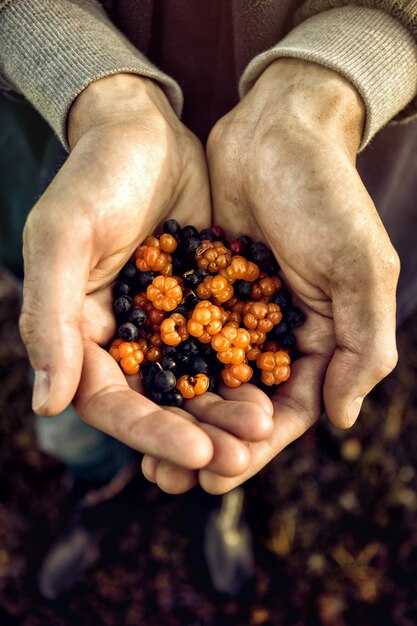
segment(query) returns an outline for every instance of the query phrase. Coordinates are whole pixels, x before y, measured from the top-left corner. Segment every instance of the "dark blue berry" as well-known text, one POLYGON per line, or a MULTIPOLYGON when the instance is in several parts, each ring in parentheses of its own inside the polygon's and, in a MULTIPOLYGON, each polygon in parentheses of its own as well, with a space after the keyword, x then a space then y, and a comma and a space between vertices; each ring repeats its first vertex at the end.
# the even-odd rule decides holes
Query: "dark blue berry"
POLYGON ((142 377, 152 377, 154 378, 156 374, 160 372, 161 370, 160 366, 157 363, 153 362, 148 362, 141 366, 141 373, 142 377))
POLYGON ((141 371, 141 381, 143 386, 146 391, 153 388, 154 376, 154 375, 149 374, 147 375, 143 375, 141 371))
POLYGON ((174 389, 175 389, 177 380, 174 374, 170 371, 162 371, 155 375, 154 384, 154 389, 161 393, 165 393, 174 389))
POLYGON ((184 342, 181 345, 182 350, 180 350, 184 353, 188 353, 193 355, 197 355, 199 353, 200 347, 200 343, 198 340, 189 338, 184 342))
POLYGON ((147 389, 147 395, 149 399, 150 399, 157 404, 162 404, 162 393, 155 390, 155 389, 149 388, 151 389, 147 389))
POLYGON ((305 319, 305 315, 299 307, 294 306, 286 308, 281 312, 283 312, 283 316, 289 328, 292 329, 296 328, 300 326, 304 323, 305 319))
POLYGON ((138 274, 137 281, 137 286, 139 291, 145 291, 149 285, 153 282, 154 278, 158 275, 155 272, 151 271, 147 271, 145 272, 141 272, 138 274))
POLYGON ((283 320, 281 320, 273 329, 271 332, 274 336, 276 336, 282 333, 286 333, 288 331, 288 327, 286 322, 283 320))
POLYGON ((202 300, 195 295, 196 294, 190 293, 185 299, 185 306, 186 306, 188 310, 194 310, 196 306, 196 305, 202 300))
POLYGON ((251 244, 248 251, 250 260, 257 264, 262 271, 268 271, 269 267, 274 264, 274 258, 271 251, 266 245, 261 242, 257 242, 251 244))
POLYGON ((242 280, 237 280, 234 284, 234 294, 238 297, 244 299, 249 299, 251 295, 252 289, 252 285, 253 284, 248 281, 242 280))
POLYGON ((191 225, 188 225, 183 228, 182 228, 180 237, 183 242, 190 238, 197 238, 200 244, 200 242, 198 238, 198 231, 195 227, 191 225))
POLYGON ((131 262, 129 262, 122 268, 121 273, 124 277, 131 280, 135 277, 138 271, 135 264, 131 262))
POLYGON ((113 289, 113 295, 115 299, 121 296, 128 296, 131 294, 132 290, 131 286, 126 282, 122 281, 118 281, 114 284, 113 289))
POLYGON ((139 307, 133 310, 129 317, 129 322, 133 323, 138 328, 142 327, 145 323, 147 319, 147 315, 143 309, 139 307))
POLYGON ((177 237, 180 235, 181 231, 181 227, 179 223, 174 219, 170 219, 166 221, 165 221, 163 225, 163 232, 174 236, 177 237))
POLYGON ((175 313, 178 313, 182 315, 187 318, 187 315, 188 311, 186 306, 184 305, 186 304, 181 304, 177 306, 170 314, 171 315, 175 313))
POLYGON ((114 310, 117 315, 126 315, 130 311, 133 306, 133 300, 131 297, 123 295, 125 296, 119 296, 114 302, 114 310))
POLYGON ((199 373, 205 374, 209 374, 210 367, 207 361, 201 355, 197 355, 190 360, 190 372, 193 376, 199 373))
POLYGON ((119 337, 125 341, 129 342, 136 341, 140 335, 136 326, 130 322, 126 322, 119 327, 118 330, 119 337))
POLYGON ((285 333, 280 333, 275 336, 276 340, 279 344, 281 348, 289 349, 294 348, 294 347, 296 343, 296 339, 294 335, 290 332, 283 332, 285 333))
POLYGON ((177 276, 182 274, 184 270, 185 261, 184 260, 181 256, 179 256, 174 253, 172 256, 173 274, 177 276))
POLYGON ((180 392, 176 390, 172 390, 162 394, 162 404, 169 406, 172 406, 177 407, 181 406, 183 402, 183 398, 180 392))
POLYGON ((219 382, 219 381, 218 377, 210 376, 209 379, 209 384, 207 392, 208 391, 213 393, 217 393, 219 382))
POLYGON ((291 305, 292 299, 291 293, 287 291, 283 290, 280 290, 273 298, 273 303, 277 304, 282 309, 287 306, 291 305))
POLYGON ((245 253, 252 244, 253 243, 252 239, 248 236, 243 235, 238 237, 237 240, 243 247, 243 248, 242 252, 245 253))
POLYGON ((176 354, 178 350, 176 346, 173 346, 165 344, 163 347, 163 351, 164 357, 169 357, 175 355, 177 355, 176 354))
POLYGON ((181 372, 188 373, 189 366, 191 361, 193 357, 193 355, 187 352, 180 352, 176 357, 178 367, 181 372))
POLYGON ((198 286, 198 285, 201 281, 194 270, 187 272, 184 273, 183 277, 185 285, 190 288, 193 289, 198 286))
POLYGON ((210 229, 212 228, 205 228, 199 232, 199 235, 200 241, 213 241, 217 238, 216 237, 215 233, 210 229))
POLYGON ((165 356, 164 357, 161 361, 160 359, 159 363, 163 370, 171 370, 169 371, 175 370, 177 364, 175 359, 171 357, 165 356))
POLYGON ((193 256, 200 245, 200 243, 201 243, 199 239, 195 237, 190 237, 185 240, 182 247, 184 253, 188 256, 193 256))

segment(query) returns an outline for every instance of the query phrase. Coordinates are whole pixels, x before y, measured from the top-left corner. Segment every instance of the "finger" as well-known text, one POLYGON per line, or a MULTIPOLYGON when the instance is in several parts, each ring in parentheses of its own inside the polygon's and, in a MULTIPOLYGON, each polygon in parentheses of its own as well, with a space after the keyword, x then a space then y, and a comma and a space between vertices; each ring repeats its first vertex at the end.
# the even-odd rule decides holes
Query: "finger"
POLYGON ((200 428, 209 436, 213 446, 213 455, 209 463, 205 466, 207 470, 215 472, 227 476, 237 476, 246 470, 250 462, 250 456, 247 443, 238 439, 234 436, 214 426, 200 422, 200 428))
POLYGON ((198 426, 175 413, 156 405, 145 397, 138 394, 130 388, 119 366, 107 352, 92 342, 84 342, 84 361, 81 382, 75 400, 75 407, 81 417, 90 425, 114 437, 132 448, 155 457, 167 460, 190 469, 194 469, 206 466, 213 457, 213 446, 209 437, 198 426))
POLYGON ((158 463, 159 465, 160 460, 150 456, 150 455, 145 454, 142 459, 141 466, 142 472, 144 476, 149 482, 156 483, 156 470, 158 463))
MULTIPOLYGON (((29 217, 24 234, 24 247, 25 273, 23 306, 20 321, 20 331, 28 352, 29 358, 35 371, 35 382, 32 402, 34 411, 43 415, 54 415, 63 410, 72 400, 79 382, 82 363, 83 349, 80 328, 90 252, 89 243, 82 233, 77 233, 77 237, 68 237, 68 226, 61 212, 62 207, 54 207, 54 212, 35 209, 29 217)), ((76 225, 72 224, 71 231, 76 225)))
POLYGON ((166 461, 161 461, 156 465, 155 476, 155 482, 161 490, 169 494, 176 495, 187 492, 198 483, 197 472, 192 470, 188 470, 166 461))
POLYGON ((324 384, 324 400, 328 416, 335 425, 344 428, 352 426, 357 418, 364 398, 374 386, 392 371, 398 360, 395 334, 396 322, 395 289, 398 275, 395 270, 395 279, 390 271, 381 272, 379 267, 376 271, 366 273, 360 283, 342 285, 336 292, 333 298, 335 335, 338 346, 329 365, 324 384))
MULTIPOLYGON (((199 427, 209 436, 213 446, 213 455, 206 467, 209 471, 218 472, 227 476, 232 476, 239 475, 247 466, 249 462, 248 446, 247 442, 241 440, 230 434, 222 429, 212 425, 198 422, 199 427)), ((185 420, 195 422, 195 415, 185 411, 182 408, 172 407, 171 412, 181 416, 185 420)), ((220 405, 222 408, 229 402, 220 399, 220 405)), ((186 405, 191 408, 194 404, 190 402, 186 405)), ((158 477, 159 463, 155 470, 158 477)), ((215 394, 208 394, 216 398, 215 394)), ((185 467, 182 462, 180 467, 185 467)))
POLYGON ((256 441, 265 439, 271 434, 273 427, 272 415, 273 409, 271 400, 259 389, 250 384, 242 386, 238 389, 231 389, 225 386, 221 386, 221 396, 211 393, 207 393, 195 398, 186 405, 193 414, 201 422, 212 425, 247 441, 256 441))
POLYGON ((321 390, 328 359, 323 357, 313 355, 300 358, 293 365, 290 379, 285 383, 279 386, 272 399, 274 408, 274 430, 267 440, 260 442, 252 442, 247 445, 250 456, 250 462, 247 468, 238 476, 228 477, 204 468, 198 472, 199 483, 204 490, 212 494, 220 494, 225 493, 247 480, 260 471, 278 454, 288 445, 301 436, 318 418, 322 412, 321 390))

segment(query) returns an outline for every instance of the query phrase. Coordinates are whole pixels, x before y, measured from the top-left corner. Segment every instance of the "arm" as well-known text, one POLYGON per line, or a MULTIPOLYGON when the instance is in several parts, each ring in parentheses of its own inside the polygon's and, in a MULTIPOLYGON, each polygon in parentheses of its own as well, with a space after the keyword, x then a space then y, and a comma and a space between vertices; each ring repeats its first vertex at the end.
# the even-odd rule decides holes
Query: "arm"
MULTIPOLYGON (((7 55, 2 57, 3 71, 42 112, 69 147, 70 154, 65 164, 29 214, 24 234, 25 283, 20 327, 36 376, 33 400, 34 409, 41 414, 53 415, 65 408, 77 391, 76 406, 81 417, 90 424, 114 436, 134 448, 192 470, 207 465, 226 475, 239 474, 249 461, 245 445, 221 429, 197 426, 192 415, 184 411, 163 410, 144 398, 139 403, 137 393, 131 389, 118 367, 100 346, 109 340, 114 330, 111 312, 111 282, 142 239, 168 216, 202 227, 210 224, 210 198, 204 154, 198 141, 181 123, 161 88, 167 85, 155 69, 150 81, 143 67, 121 65, 119 54, 128 55, 130 62, 148 63, 108 24, 97 2, 78 0, 74 2, 45 0, 40 3, 15 1, 0 14, 5 38, 10 44, 15 30, 17 62, 7 55), (27 43, 18 28, 18 18, 24 20, 28 31, 29 16, 34 30, 27 43), (74 15, 84 20, 74 47, 74 15), (230 455, 221 454, 224 439, 229 442, 230 455), (56 58, 51 53, 51 36, 55 46, 56 58), (110 62, 103 70, 103 59, 110 62), (90 36, 98 33, 90 45, 90 36), (195 211, 196 204, 199 208, 197 221, 195 211)), ((269 404, 263 411, 246 402, 245 414, 259 418, 260 427, 253 437, 258 438, 271 428, 269 404)), ((229 410, 219 397, 216 406, 207 408, 207 413, 229 410)))
MULTIPOLYGON (((307 323, 295 333, 304 356, 293 365, 292 376, 273 396, 274 432, 262 442, 249 443, 250 465, 239 477, 227 478, 204 468, 199 473, 200 484, 211 493, 224 493, 259 471, 287 445, 303 434, 325 410, 335 425, 345 428, 355 423, 364 397, 395 365, 397 357, 395 342, 395 293, 399 270, 398 257, 355 168, 356 155, 380 128, 408 105, 417 92, 416 45, 410 30, 388 13, 366 6, 344 6, 321 12, 324 3, 309 3, 318 14, 298 24, 279 44, 255 57, 243 73, 240 83, 241 102, 214 126, 207 147, 215 222, 223 225, 229 237, 245 233, 268 243, 278 258, 285 278, 307 314, 307 323)), ((160 466, 145 456, 147 476, 155 476, 160 466)), ((205 421, 203 405, 196 401, 192 411, 205 421)), ((224 389, 224 398, 235 399, 237 392, 224 389)), ((256 390, 247 384, 245 390, 249 399, 256 390)))
POLYGON ((157 68, 141 54, 111 22, 97 0, 13 0, 5 4, 0 14, 0 72, 10 85, 22 93, 51 125, 63 143, 67 147, 66 125, 68 113, 73 102, 86 86, 103 77, 119 73, 128 73, 153 79, 164 92, 177 114, 181 114, 182 102, 182 93, 177 83, 157 68))
MULTIPOLYGON (((290 380, 279 388, 273 396, 275 428, 267 442, 250 444, 252 459, 249 470, 243 473, 241 480, 246 480, 314 423, 325 409, 330 420, 337 426, 345 428, 355 423, 364 397, 395 365, 397 357, 395 342, 395 293, 399 269, 398 258, 355 168, 356 154, 361 140, 365 108, 355 89, 339 75, 316 64, 294 59, 280 59, 271 64, 240 103, 216 125, 209 140, 208 153, 215 216, 230 235, 247 232, 268 243, 276 255, 286 279, 307 314, 307 321, 297 334, 299 347, 305 355, 295 363, 290 380)), ((206 489, 215 492, 227 491, 239 482, 235 479, 226 479, 203 469, 200 473, 200 481, 206 489)))

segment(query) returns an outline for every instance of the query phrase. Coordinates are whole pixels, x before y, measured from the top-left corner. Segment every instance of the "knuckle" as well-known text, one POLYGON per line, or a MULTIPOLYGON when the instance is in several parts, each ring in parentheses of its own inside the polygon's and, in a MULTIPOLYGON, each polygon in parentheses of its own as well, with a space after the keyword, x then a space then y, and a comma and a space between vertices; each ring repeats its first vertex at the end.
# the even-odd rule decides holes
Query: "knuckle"
POLYGON ((390 374, 395 368, 397 364, 398 360, 398 353, 395 347, 394 349, 385 351, 384 353, 379 355, 375 355, 372 370, 373 375, 374 379, 378 382, 390 374))
POLYGON ((19 332, 24 344, 28 347, 36 342, 36 330, 37 326, 34 322, 34 316, 28 314, 27 309, 23 309, 20 315, 19 320, 19 332))
POLYGON ((401 265, 399 256, 393 246, 391 246, 387 254, 385 262, 387 268, 389 272, 394 278, 398 278, 400 273, 401 265))

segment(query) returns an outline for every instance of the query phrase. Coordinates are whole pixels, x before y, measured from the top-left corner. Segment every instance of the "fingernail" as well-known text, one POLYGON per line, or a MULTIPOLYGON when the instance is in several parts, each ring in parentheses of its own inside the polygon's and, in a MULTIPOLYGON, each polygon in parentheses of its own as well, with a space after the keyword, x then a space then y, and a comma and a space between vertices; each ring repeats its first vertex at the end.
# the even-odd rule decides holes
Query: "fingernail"
POLYGON ((362 397, 357 397, 351 405, 348 411, 348 420, 350 425, 353 425, 357 419, 359 415, 364 398, 362 397))
POLYGON ((50 379, 49 374, 43 370, 39 370, 35 371, 35 375, 33 392, 32 401, 32 408, 34 412, 38 412, 46 403, 48 399, 50 388, 50 379))

